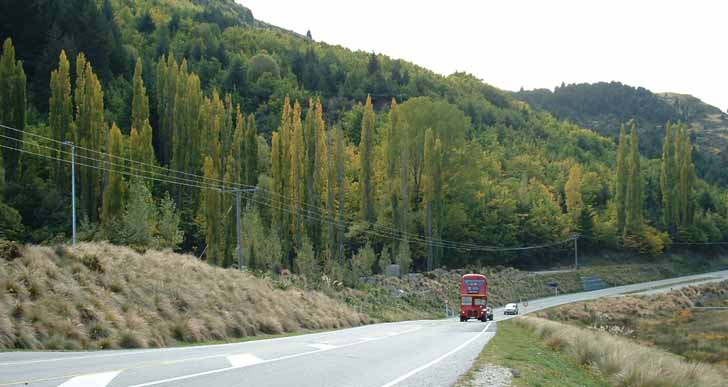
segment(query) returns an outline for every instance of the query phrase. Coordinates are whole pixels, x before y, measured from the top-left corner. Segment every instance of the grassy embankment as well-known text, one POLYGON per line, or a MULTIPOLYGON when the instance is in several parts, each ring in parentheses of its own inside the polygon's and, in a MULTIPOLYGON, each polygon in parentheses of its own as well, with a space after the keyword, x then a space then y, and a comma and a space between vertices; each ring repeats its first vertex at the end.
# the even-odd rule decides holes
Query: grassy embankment
POLYGON ((514 377, 511 382, 516 386, 610 386, 607 382, 592 370, 580 365, 576 361, 565 354, 553 350, 540 340, 533 331, 512 320, 498 323, 497 335, 492 339, 481 353, 468 373, 461 378, 457 386, 464 387, 478 384, 479 372, 483 367, 493 364, 510 369, 514 377))
POLYGON ((515 386, 591 386, 674 387, 695 386, 716 387, 725 385, 726 375, 719 369, 709 364, 686 361, 680 357, 662 350, 638 344, 626 338, 618 337, 603 331, 591 330, 535 317, 523 317, 498 324, 498 334, 483 351, 470 371, 460 380, 460 386, 468 386, 477 382, 478 370, 490 364, 514 369, 519 377, 512 379, 515 386))
POLYGON ((566 354, 582 366, 591 368, 615 386, 647 387, 656 386, 672 387, 695 386, 714 387, 725 386, 726 376, 718 367, 703 363, 687 361, 676 355, 657 348, 641 345, 631 340, 602 331, 588 329, 535 317, 523 317, 514 321, 529 329, 554 351, 566 354))
POLYGON ((367 323, 369 319, 345 304, 334 300, 322 293, 293 287, 282 289, 269 280, 257 278, 249 274, 213 267, 190 256, 152 251, 142 255, 130 249, 106 244, 81 244, 75 248, 26 247, 10 260, 0 260, 0 348, 55 349, 157 347, 197 342, 234 340, 258 335, 287 333, 309 330, 342 328, 367 323))
POLYGON ((723 370, 728 372, 728 309, 704 309, 699 307, 728 307, 728 280, 720 283, 715 283, 693 286, 663 294, 647 296, 634 295, 615 298, 608 298, 565 305, 538 313, 542 317, 626 337, 651 346, 655 346, 690 360, 718 364, 723 370))

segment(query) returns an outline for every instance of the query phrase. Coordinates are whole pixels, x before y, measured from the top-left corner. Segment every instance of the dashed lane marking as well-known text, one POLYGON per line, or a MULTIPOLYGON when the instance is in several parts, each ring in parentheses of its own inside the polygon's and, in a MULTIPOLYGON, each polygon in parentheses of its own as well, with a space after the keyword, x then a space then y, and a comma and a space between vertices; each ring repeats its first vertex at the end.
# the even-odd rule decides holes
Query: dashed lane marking
POLYGON ((227 357, 228 362, 230 363, 232 367, 243 367, 255 364, 261 363, 265 361, 252 354, 248 353, 239 354, 228 356, 227 357))
POLYGON ((74 377, 58 386, 59 387, 105 387, 122 371, 118 370, 119 371, 114 371, 108 372, 91 374, 74 377))
POLYGON ((324 344, 308 344, 308 346, 316 348, 322 350, 328 350, 333 349, 338 347, 334 345, 324 344))

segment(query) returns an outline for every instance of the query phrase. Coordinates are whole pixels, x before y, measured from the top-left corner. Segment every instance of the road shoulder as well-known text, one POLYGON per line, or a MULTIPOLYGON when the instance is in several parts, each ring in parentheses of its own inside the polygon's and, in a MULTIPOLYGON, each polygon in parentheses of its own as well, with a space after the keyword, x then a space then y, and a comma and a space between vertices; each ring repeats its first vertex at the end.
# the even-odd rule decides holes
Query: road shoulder
POLYGON ((460 387, 489 386, 530 386, 534 385, 549 386, 610 386, 607 382, 592 370, 578 365, 575 361, 562 354, 551 349, 542 342, 533 332, 511 321, 499 322, 496 335, 480 354, 469 371, 461 377, 456 386, 460 387))

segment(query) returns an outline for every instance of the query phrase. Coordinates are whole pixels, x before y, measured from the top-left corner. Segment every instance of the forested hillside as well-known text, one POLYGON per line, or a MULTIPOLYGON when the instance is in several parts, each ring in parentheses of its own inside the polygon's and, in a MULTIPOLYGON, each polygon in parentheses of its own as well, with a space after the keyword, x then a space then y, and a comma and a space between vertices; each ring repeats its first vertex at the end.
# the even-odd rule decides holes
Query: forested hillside
POLYGON ((695 160, 698 174, 709 181, 728 186, 728 174, 723 166, 728 162, 728 114, 689 95, 670 93, 656 94, 642 87, 633 87, 616 82, 601 82, 592 84, 573 84, 557 86, 553 92, 547 89, 524 90, 514 93, 515 97, 528 103, 534 108, 546 110, 559 118, 569 120, 613 139, 617 138, 619 125, 633 118, 639 124, 640 134, 645 141, 641 141, 641 149, 647 157, 657 158, 661 155, 666 122, 683 122, 689 125, 691 138, 696 144, 695 160))
POLYGON ((65 2, 30 1, 0 11, 0 37, 5 42, 0 63, 0 113, 4 175, 0 220, 5 238, 35 243, 68 242, 70 230, 71 154, 75 157, 75 179, 80 238, 144 248, 168 248, 193 253, 214 265, 236 266, 235 189, 242 189, 245 263, 256 270, 291 269, 312 278, 322 274, 349 282, 396 262, 407 271, 470 264, 555 264, 563 256, 564 243, 576 232, 582 235, 585 250, 626 249, 658 255, 673 243, 726 241, 728 237, 728 196, 725 190, 696 177, 689 127, 677 124, 662 132, 667 141, 661 157, 646 158, 640 154, 641 123, 616 122, 613 131, 626 124, 619 143, 538 110, 465 73, 442 76, 408 62, 325 44, 254 20, 250 11, 230 0, 76 0, 65 2), (30 31, 19 24, 31 22, 39 28, 30 31), (520 250, 535 245, 551 247, 520 250))

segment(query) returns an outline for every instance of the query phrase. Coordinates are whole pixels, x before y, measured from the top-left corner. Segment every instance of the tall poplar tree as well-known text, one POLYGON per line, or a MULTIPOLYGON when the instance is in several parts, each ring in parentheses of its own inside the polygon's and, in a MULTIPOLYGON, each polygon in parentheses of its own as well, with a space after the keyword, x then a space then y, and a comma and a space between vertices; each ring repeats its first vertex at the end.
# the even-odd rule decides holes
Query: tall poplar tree
POLYGON ((678 177, 677 181, 678 211, 679 226, 685 228, 692 224, 694 213, 694 206, 693 189, 695 177, 695 169, 692 158, 692 149, 693 149, 689 135, 688 129, 684 124, 679 127, 676 136, 678 140, 677 145, 677 165, 678 169, 677 173, 678 177))
POLYGON ((664 140, 661 167, 660 183, 662 200, 662 217, 663 223, 672 235, 677 231, 677 224, 679 220, 677 204, 678 199, 676 191, 677 185, 677 167, 674 128, 669 121, 666 125, 666 134, 664 140))
MULTIPOLYGON (((224 235, 221 229, 221 220, 220 216, 221 212, 221 204, 220 191, 213 189, 204 189, 202 193, 202 200, 201 215, 204 222, 205 229, 206 255, 209 263, 221 266, 224 262, 224 247, 222 242, 224 235)), ((204 178, 215 181, 220 179, 219 170, 211 156, 206 156, 204 160, 203 170, 204 178)))
POLYGON ((402 124, 402 117, 396 100, 392 99, 389 115, 389 122, 384 132, 383 139, 383 152, 385 169, 384 173, 385 191, 385 201, 383 214, 385 222, 389 222, 395 225, 400 225, 400 219, 400 182, 398 178, 400 173, 399 161, 400 145, 400 132, 402 124))
POLYGON ((411 204, 410 193, 410 183, 411 157, 410 147, 412 131, 410 126, 405 123, 400 131, 399 136, 400 161, 399 165, 400 189, 400 232, 401 236, 395 262, 400 265, 401 274, 408 272, 411 261, 411 252, 409 244, 409 236, 411 204))
MULTIPOLYGON (((322 230, 322 235, 321 250, 325 253, 321 255, 327 259, 336 257, 336 251, 335 245, 336 241, 336 224, 334 220, 336 219, 336 191, 337 185, 336 172, 336 128, 331 128, 325 132, 326 139, 324 151, 326 156, 321 165, 325 173, 325 192, 323 196, 323 201, 325 204, 325 217, 331 220, 323 225, 322 230)), ((323 268, 328 268, 328 262, 324 262, 323 268)))
POLYGON ((361 127, 361 138, 359 146, 360 170, 359 182, 361 193, 361 218, 365 223, 373 224, 376 220, 374 197, 374 185, 373 156, 375 116, 372 105, 371 96, 368 96, 364 110, 361 127))
POLYGON ((174 131, 176 120, 176 102, 179 67, 172 53, 167 56, 162 56, 157 65, 157 75, 156 79, 157 93, 157 97, 158 127, 156 133, 157 152, 160 163, 164 165, 170 165, 172 160, 174 131))
POLYGON ((80 169, 78 173, 81 209, 91 222, 95 222, 98 218, 100 190, 100 177, 99 170, 92 165, 100 166, 94 159, 98 159, 100 152, 104 149, 105 141, 108 132, 105 128, 103 94, 101 84, 84 54, 80 52, 76 61, 76 81, 75 94, 76 114, 74 124, 75 129, 74 142, 79 145, 78 151, 79 161, 91 165, 80 169))
MULTIPOLYGON (((104 190, 102 200, 102 209, 101 218, 102 222, 108 225, 122 214, 124 207, 123 201, 124 189, 122 177, 117 168, 110 168, 108 174, 108 182, 104 190)), ((109 131, 108 138, 108 145, 107 158, 110 163, 117 163, 116 157, 121 157, 123 150, 123 137, 121 132, 117 125, 113 123, 109 131)))
POLYGON ((256 186, 258 183, 258 176, 259 172, 258 163, 258 134, 255 115, 251 113, 247 119, 247 124, 245 127, 245 155, 244 159, 245 171, 245 177, 242 182, 248 186, 256 186))
POLYGON ((49 101, 49 123, 51 136, 55 141, 54 148, 51 152, 52 157, 59 159, 52 162, 51 173, 58 186, 62 187, 63 191, 68 186, 67 177, 69 173, 65 172, 66 166, 59 160, 63 158, 61 152, 63 147, 60 143, 72 138, 71 127, 73 120, 73 103, 71 95, 70 68, 70 64, 67 58, 65 51, 62 50, 59 57, 59 67, 51 72, 50 85, 51 93, 49 101))
MULTIPOLYGON (((183 59, 176 76, 176 93, 174 99, 174 117, 172 129, 172 169, 189 173, 198 173, 203 164, 203 157, 210 152, 203 143, 208 133, 201 133, 199 128, 208 124, 200 116, 204 100, 199 77, 195 74, 187 72, 187 61, 183 59)), ((181 200, 182 187, 178 187, 178 204, 181 200)))
POLYGON ((564 187, 567 209, 571 219, 573 229, 577 231, 580 224, 582 212, 584 209, 584 204, 582 194, 582 169, 581 165, 577 163, 572 166, 570 170, 568 179, 564 187))
POLYGON ((23 132, 25 128, 26 108, 26 77, 21 60, 16 61, 15 50, 11 39, 7 38, 3 44, 3 50, 0 59, 0 123, 15 129, 0 128, 0 132, 5 135, 0 142, 5 147, 2 151, 3 162, 7 179, 15 179, 19 173, 21 152, 15 149, 22 149, 23 132))
POLYGON ((272 192, 270 200, 271 204, 271 227, 276 230, 280 238, 283 238, 283 219, 282 200, 283 190, 282 149, 280 130, 272 133, 271 146, 271 160, 272 192))
POLYGON ((141 59, 137 59, 133 80, 132 113, 132 124, 130 132, 130 151, 132 159, 139 162, 141 164, 135 164, 134 167, 148 173, 151 169, 151 165, 156 164, 156 159, 153 146, 153 131, 149 121, 149 102, 142 76, 142 63, 141 59))
POLYGON ((441 177, 442 155, 442 143, 437 137, 435 133, 432 129, 427 129, 425 133, 423 168, 423 203, 425 232, 428 241, 427 262, 427 266, 428 270, 432 270, 436 264, 436 251, 433 241, 437 236, 441 227, 440 210, 442 205, 441 200, 441 194, 442 186, 441 177))
POLYGON ((305 202, 305 192, 306 188, 305 179, 305 148, 303 128, 301 120, 301 105, 296 101, 293 108, 292 127, 290 147, 290 175, 289 206, 291 217, 290 229, 293 243, 296 250, 300 249, 303 238, 306 234, 305 219, 305 212, 303 206, 305 202))
POLYGON ((319 98, 315 100, 309 99, 309 106, 304 124, 304 140, 305 150, 304 154, 305 186, 304 196, 305 200, 306 226, 307 234, 316 252, 321 252, 322 224, 317 214, 322 206, 324 185, 326 174, 324 163, 326 162, 326 132, 323 108, 319 98))
POLYGON ((640 157, 638 143, 638 137, 635 124, 633 121, 631 129, 630 150, 627 187, 626 206, 625 235, 639 235, 641 231, 643 223, 643 203, 642 180, 640 165, 640 157))
POLYGON ((289 98, 286 96, 284 100, 281 116, 281 123, 278 131, 273 133, 271 149, 271 172, 273 180, 273 192, 271 196, 272 220, 272 226, 280 236, 281 240, 281 245, 284 256, 289 256, 291 246, 290 229, 290 213, 286 211, 290 197, 289 193, 290 185, 290 150, 289 146, 292 129, 293 115, 293 108, 291 107, 289 98))
POLYGON ((617 231, 620 236, 623 234, 626 221, 627 184, 628 165, 627 162, 627 137, 624 125, 623 124, 620 130, 619 144, 617 154, 617 166, 616 175, 615 194, 617 226, 617 231))
POLYGON ((336 252, 335 256, 341 261, 344 257, 344 245, 346 229, 345 228, 345 211, 346 205, 345 201, 346 197, 346 168, 345 149, 346 147, 344 133, 340 128, 336 128, 334 132, 334 138, 333 145, 334 145, 336 185, 336 201, 338 214, 337 219, 336 244, 336 252))

